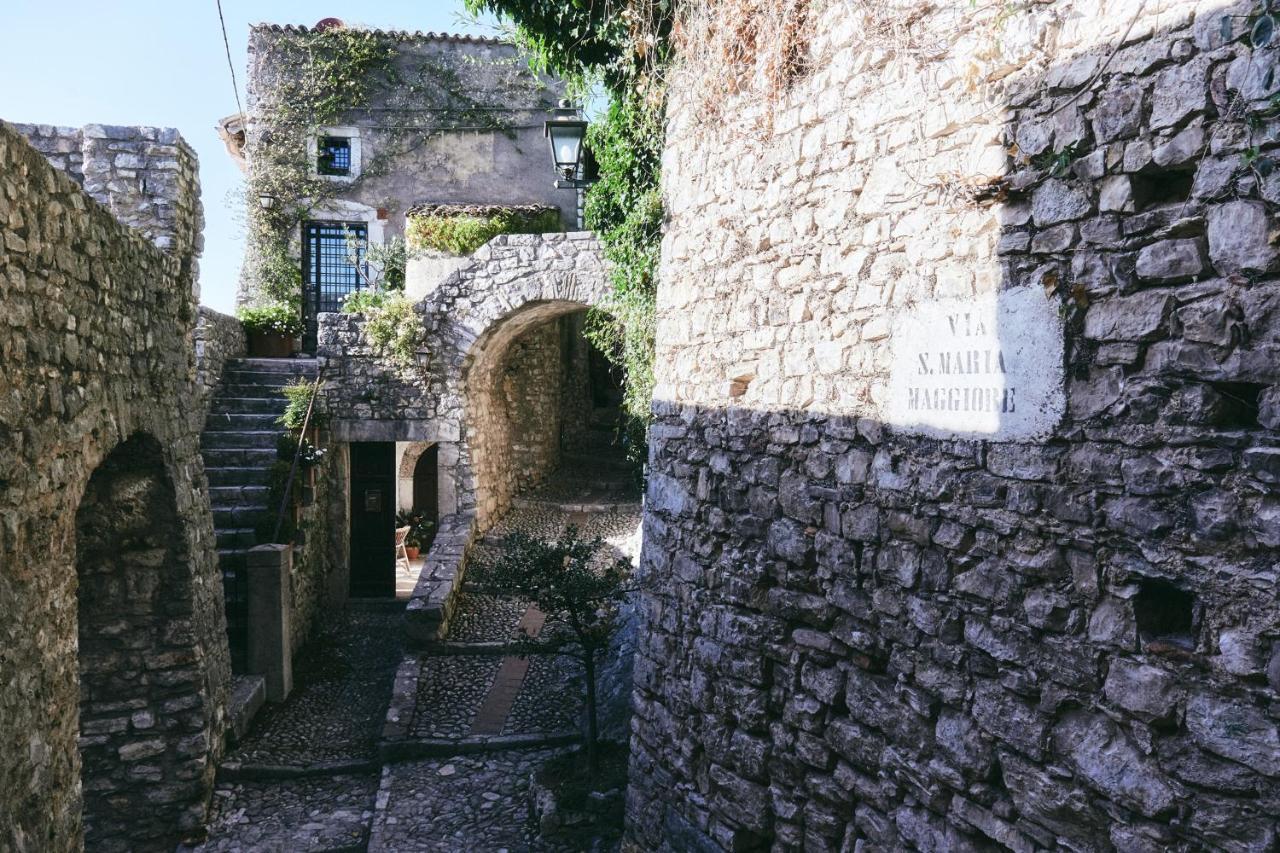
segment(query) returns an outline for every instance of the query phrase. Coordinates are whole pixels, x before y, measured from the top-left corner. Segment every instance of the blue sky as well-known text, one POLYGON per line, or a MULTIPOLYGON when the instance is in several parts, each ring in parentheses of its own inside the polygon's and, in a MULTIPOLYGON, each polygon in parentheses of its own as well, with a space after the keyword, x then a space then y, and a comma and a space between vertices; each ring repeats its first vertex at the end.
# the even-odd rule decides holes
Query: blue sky
MULTIPOLYGON (((176 127, 199 154, 206 221, 206 245, 201 264, 202 303, 223 311, 231 311, 242 250, 240 219, 230 202, 242 187, 241 177, 214 130, 216 120, 237 111, 214 0, 1 0, 0 31, 0 118, 11 121, 76 126, 92 123, 176 127)), ((310 25, 327 16, 379 28, 459 32, 478 31, 461 20, 462 0, 380 0, 357 4, 295 0, 221 0, 242 100, 246 45, 249 23, 266 22, 310 25)))

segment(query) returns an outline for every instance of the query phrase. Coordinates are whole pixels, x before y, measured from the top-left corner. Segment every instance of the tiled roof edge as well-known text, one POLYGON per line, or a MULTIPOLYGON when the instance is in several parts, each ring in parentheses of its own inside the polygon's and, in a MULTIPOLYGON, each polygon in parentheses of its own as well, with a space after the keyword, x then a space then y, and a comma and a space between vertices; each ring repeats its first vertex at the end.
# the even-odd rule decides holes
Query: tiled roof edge
MULTIPOLYGON (((510 45, 509 41, 494 37, 451 33, 396 30, 386 30, 369 27, 366 31, 388 36, 404 41, 431 41, 467 44, 510 45)), ((323 31, 312 27, 290 24, 286 25, 263 23, 251 25, 251 30, 259 32, 282 33, 304 35, 323 31)))

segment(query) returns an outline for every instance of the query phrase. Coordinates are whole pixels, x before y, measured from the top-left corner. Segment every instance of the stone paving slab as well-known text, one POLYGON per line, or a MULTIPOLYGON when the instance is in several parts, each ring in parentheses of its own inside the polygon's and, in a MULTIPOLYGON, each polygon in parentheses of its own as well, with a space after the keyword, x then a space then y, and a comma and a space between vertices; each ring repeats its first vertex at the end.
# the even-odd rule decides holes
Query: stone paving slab
POLYGON ((365 849, 373 816, 374 797, 379 783, 378 774, 365 774, 256 782, 220 783, 215 790, 209 824, 209 838, 204 844, 194 847, 180 847, 178 851, 198 851, 202 853, 237 853, 241 851, 269 851, 273 853, 319 853, 323 851, 357 851, 365 849))
POLYGON ((511 750, 500 753, 457 756, 396 764, 385 767, 377 796, 377 810, 368 849, 372 853, 431 851, 435 853, 472 853, 476 851, 544 851, 552 853, 575 851, 576 847, 547 843, 536 838, 536 832, 529 819, 529 784, 535 769, 560 752, 556 750, 511 750))
POLYGON ((515 698, 501 732, 508 735, 577 730, 581 729, 584 710, 585 678, 582 665, 574 659, 563 655, 534 655, 527 658, 528 665, 523 685, 515 698))

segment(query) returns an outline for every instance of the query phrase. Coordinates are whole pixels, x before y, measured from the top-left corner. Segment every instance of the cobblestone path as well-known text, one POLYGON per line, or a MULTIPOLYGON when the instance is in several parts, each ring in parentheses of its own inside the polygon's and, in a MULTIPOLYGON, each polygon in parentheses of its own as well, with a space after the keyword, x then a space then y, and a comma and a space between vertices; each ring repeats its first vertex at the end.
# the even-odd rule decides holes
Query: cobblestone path
MULTIPOLYGON (((531 628, 547 636, 561 629, 526 601, 491 593, 471 583, 463 593, 443 645, 407 654, 402 648, 401 606, 356 605, 327 624, 297 662, 294 693, 286 703, 266 709, 220 769, 208 837, 200 851, 553 851, 581 849, 540 840, 529 820, 528 787, 537 768, 578 740, 583 677, 573 659, 552 655, 509 656, 498 645, 531 628), (407 721, 408 739, 390 752, 381 738, 390 703, 407 721)), ((619 466, 576 464, 571 457, 559 475, 518 502, 475 548, 471 565, 481 577, 484 564, 500 555, 506 535, 515 530, 551 537, 573 523, 588 536, 603 535, 615 554, 635 554, 640 513, 638 494, 619 466)))

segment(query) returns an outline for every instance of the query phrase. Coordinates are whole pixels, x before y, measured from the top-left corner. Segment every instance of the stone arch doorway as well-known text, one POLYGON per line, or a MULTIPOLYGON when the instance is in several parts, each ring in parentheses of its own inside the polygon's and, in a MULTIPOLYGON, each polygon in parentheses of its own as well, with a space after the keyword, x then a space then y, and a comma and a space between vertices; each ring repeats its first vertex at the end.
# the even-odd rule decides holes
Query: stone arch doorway
POLYGON ((567 300, 530 301, 494 323, 476 339, 464 367, 467 420, 467 435, 478 530, 486 530, 520 492, 538 483, 559 465, 563 434, 568 423, 590 408, 590 379, 587 361, 571 357, 574 351, 587 352, 580 345, 581 319, 589 305, 567 300), (576 372, 571 362, 579 362, 576 372))
POLYGON ((440 461, 439 444, 432 442, 398 442, 399 460, 397 478, 397 510, 419 513, 438 525, 440 517, 440 461))
POLYGON ((190 556, 174 488, 158 440, 141 432, 116 447, 92 474, 75 516, 78 621, 79 727, 85 848, 100 851, 171 849, 186 833, 199 827, 202 819, 209 745, 190 556))

